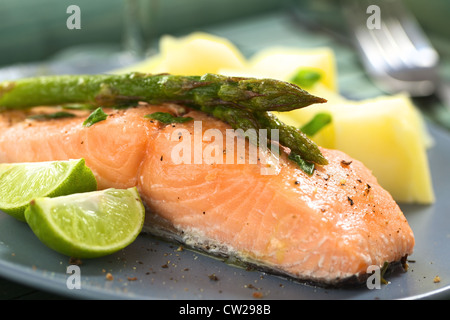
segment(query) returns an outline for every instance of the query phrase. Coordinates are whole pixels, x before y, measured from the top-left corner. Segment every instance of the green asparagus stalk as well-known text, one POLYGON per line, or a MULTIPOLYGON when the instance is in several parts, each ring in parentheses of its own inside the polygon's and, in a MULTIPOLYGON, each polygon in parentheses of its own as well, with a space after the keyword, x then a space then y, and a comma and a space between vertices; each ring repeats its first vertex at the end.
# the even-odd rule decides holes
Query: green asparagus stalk
POLYGON ((70 103, 89 103, 95 106, 128 106, 142 101, 154 104, 168 102, 205 106, 224 105, 252 111, 287 111, 305 107, 312 104, 325 102, 326 100, 312 95, 295 85, 285 82, 269 79, 262 79, 227 77, 222 75, 208 74, 201 76, 183 76, 163 74, 155 75, 136 73, 121 75, 87 75, 51 76, 22 79, 0 83, 0 109, 23 109, 39 105, 58 105, 70 103))
MULTIPOLYGON (((301 156, 303 160, 322 165, 328 164, 327 159, 322 154, 317 145, 311 140, 300 130, 292 126, 284 124, 276 116, 269 112, 255 112, 254 115, 257 121, 262 128, 279 129, 279 140, 280 144, 289 147, 294 154, 301 156)), ((271 138, 269 133, 268 139, 271 138)))
POLYGON ((279 129, 279 142, 306 161, 323 165, 328 163, 317 146, 300 131, 279 121, 270 111, 288 111, 305 107, 314 103, 321 103, 327 100, 312 95, 295 85, 277 80, 231 77, 213 74, 207 74, 203 76, 182 76, 165 74, 151 75, 139 73, 133 73, 124 75, 83 75, 38 77, 0 83, 0 110, 23 109, 41 105, 49 106, 76 103, 86 103, 94 106, 115 107, 134 105, 141 101, 153 104, 170 102, 183 104, 206 112, 228 123, 235 129, 279 129))
POLYGON ((271 133, 270 129, 278 129, 278 135, 279 143, 289 148, 293 153, 298 155, 305 161, 322 165, 328 164, 327 160, 322 154, 317 145, 298 129, 292 126, 287 125, 282 122, 274 115, 269 112, 252 112, 233 108, 229 108, 221 106, 216 106, 212 107, 204 107, 199 109, 229 124, 234 129, 242 129, 245 131, 249 129, 268 129, 268 139, 271 140, 271 133))

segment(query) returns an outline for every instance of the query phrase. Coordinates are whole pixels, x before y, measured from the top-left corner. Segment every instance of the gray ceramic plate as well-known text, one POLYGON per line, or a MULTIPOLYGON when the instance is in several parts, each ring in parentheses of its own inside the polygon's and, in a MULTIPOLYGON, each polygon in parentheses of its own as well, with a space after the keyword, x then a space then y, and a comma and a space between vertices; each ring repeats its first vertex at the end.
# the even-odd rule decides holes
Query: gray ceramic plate
POLYGON ((235 267, 218 260, 187 250, 179 251, 177 246, 146 236, 139 236, 135 242, 124 250, 110 256, 98 259, 84 261, 80 268, 81 289, 68 289, 67 282, 72 274, 66 272, 69 265, 68 258, 52 251, 39 242, 27 225, 16 220, 0 212, 0 275, 10 280, 43 290, 69 297, 89 299, 254 299, 254 293, 268 299, 393 299, 450 298, 450 171, 448 167, 450 163, 450 135, 431 125, 430 130, 436 141, 436 145, 429 152, 430 163, 437 200, 436 204, 429 206, 408 205, 402 206, 416 237, 415 253, 410 257, 409 272, 390 275, 388 279, 391 283, 380 288, 370 290, 365 287, 356 289, 326 289, 309 286, 255 271, 250 271, 235 267), (111 273, 113 280, 106 280, 106 273, 111 273), (434 283, 435 276, 440 276, 441 282, 434 283))

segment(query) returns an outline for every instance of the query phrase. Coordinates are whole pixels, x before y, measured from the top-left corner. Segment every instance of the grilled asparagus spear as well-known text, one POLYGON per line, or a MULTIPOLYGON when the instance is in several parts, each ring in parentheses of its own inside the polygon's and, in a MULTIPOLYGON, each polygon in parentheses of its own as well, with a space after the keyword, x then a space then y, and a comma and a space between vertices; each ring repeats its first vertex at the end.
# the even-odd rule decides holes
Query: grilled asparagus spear
POLYGON ((88 103, 98 106, 116 106, 129 105, 141 101, 152 103, 174 102, 189 105, 221 105, 255 111, 287 111, 304 107, 313 104, 327 101, 312 95, 295 85, 285 82, 269 79, 239 78, 213 74, 206 74, 202 76, 184 76, 163 74, 155 75, 136 73, 123 75, 86 75, 50 76, 22 79, 0 83, 0 109, 22 109, 40 105, 58 105, 68 103, 88 103))
POLYGON ((184 76, 164 74, 152 75, 136 73, 121 75, 78 75, 38 77, 0 83, 0 110, 23 109, 41 105, 59 105, 73 103, 87 103, 95 106, 116 107, 133 105, 141 101, 153 104, 169 102, 179 103, 208 113, 228 123, 234 128, 279 129, 280 142, 306 161, 323 165, 327 163, 316 144, 300 131, 279 121, 270 111, 288 111, 304 107, 316 103, 322 103, 327 100, 312 95, 295 85, 277 80, 234 77, 212 74, 206 74, 202 76, 184 76))

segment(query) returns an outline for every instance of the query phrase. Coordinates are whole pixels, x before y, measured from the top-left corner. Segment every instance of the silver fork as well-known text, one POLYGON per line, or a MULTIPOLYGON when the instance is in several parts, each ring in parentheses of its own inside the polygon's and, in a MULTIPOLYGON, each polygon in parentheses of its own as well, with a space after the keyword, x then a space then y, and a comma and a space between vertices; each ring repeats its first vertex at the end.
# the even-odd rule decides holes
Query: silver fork
POLYGON ((390 93, 407 92, 413 97, 428 96, 435 93, 440 86, 437 71, 439 57, 415 19, 407 10, 399 0, 386 0, 382 1, 368 0, 347 0, 342 2, 344 6, 344 13, 356 41, 356 45, 361 52, 365 68, 378 86, 384 91, 390 93), (378 5, 380 22, 378 29, 376 24, 367 23, 370 16, 377 13, 367 9, 372 5, 378 5))

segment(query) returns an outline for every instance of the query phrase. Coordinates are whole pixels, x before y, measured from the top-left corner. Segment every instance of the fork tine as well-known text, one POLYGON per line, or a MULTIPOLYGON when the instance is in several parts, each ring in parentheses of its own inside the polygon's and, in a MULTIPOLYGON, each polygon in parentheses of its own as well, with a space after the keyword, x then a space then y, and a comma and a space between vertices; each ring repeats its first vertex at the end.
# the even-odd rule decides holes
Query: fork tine
POLYGON ((398 12, 399 26, 405 34, 415 50, 415 55, 411 57, 416 65, 420 67, 429 67, 435 65, 439 61, 439 56, 437 52, 430 43, 420 27, 415 17, 408 13, 402 4, 399 2, 395 4, 396 8, 396 12, 398 12))
POLYGON ((380 70, 386 70, 386 63, 389 59, 385 54, 383 47, 377 39, 373 32, 366 26, 367 16, 366 11, 369 4, 363 0, 348 0, 345 1, 344 12, 351 30, 355 37, 355 43, 357 47, 361 52, 364 58, 363 62, 367 68, 371 69, 371 72, 376 74, 380 70))
POLYGON ((384 2, 382 18, 386 23, 386 30, 392 35, 393 43, 396 43, 400 49, 399 54, 408 66, 414 67, 427 67, 434 66, 437 62, 439 58, 438 55, 419 26, 416 20, 412 15, 408 13, 401 0, 390 0, 384 2))
POLYGON ((403 57, 402 51, 399 47, 390 29, 389 25, 392 24, 392 19, 387 20, 383 19, 381 21, 381 28, 377 29, 369 30, 369 33, 372 38, 377 44, 390 70, 395 70, 401 68, 405 61, 403 57))
MULTIPOLYGON (((366 25, 365 21, 359 21, 360 28, 359 28, 358 33, 359 41, 367 41, 363 39, 365 38, 373 43, 372 51, 375 47, 377 49, 377 53, 366 52, 366 54, 373 55, 382 55, 379 63, 383 62, 385 68, 392 71, 403 67, 403 64, 410 65, 407 56, 398 41, 400 38, 401 44, 406 43, 407 45, 408 39, 406 33, 401 33, 399 27, 396 28, 399 24, 398 18, 391 14, 391 10, 385 10, 386 8, 380 2, 380 29, 375 28, 371 29, 366 25)), ((367 19, 366 8, 370 5, 368 1, 359 1, 357 0, 353 2, 358 4, 356 10, 353 14, 363 18, 367 19)), ((413 46, 409 46, 407 51, 415 49, 413 46)))
POLYGON ((380 9, 381 28, 370 28, 367 24, 368 14, 367 9, 373 2, 361 0, 348 0, 343 2, 345 15, 349 24, 350 29, 354 34, 357 46, 362 54, 364 66, 374 78, 375 82, 386 91, 395 92, 407 90, 414 95, 429 95, 434 89, 433 83, 436 77, 434 67, 437 62, 438 56, 412 18, 407 13, 400 0, 387 0, 378 2, 377 5, 380 9))
POLYGON ((415 59, 411 59, 416 53, 416 48, 411 40, 400 23, 399 19, 392 19, 387 23, 385 23, 384 28, 386 33, 388 33, 391 40, 392 45, 396 47, 397 53, 398 55, 407 66, 411 67, 415 66, 415 59))

